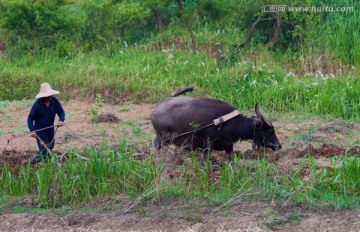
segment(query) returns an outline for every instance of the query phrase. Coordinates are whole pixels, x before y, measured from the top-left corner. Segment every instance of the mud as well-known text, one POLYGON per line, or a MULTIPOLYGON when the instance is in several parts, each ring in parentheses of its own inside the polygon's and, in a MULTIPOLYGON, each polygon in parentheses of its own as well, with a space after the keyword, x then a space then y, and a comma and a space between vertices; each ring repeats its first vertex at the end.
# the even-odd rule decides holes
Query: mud
POLYGON ((340 120, 336 120, 336 121, 330 123, 329 125, 319 128, 320 131, 328 132, 332 133, 333 132, 337 132, 345 135, 351 132, 355 125, 354 123, 346 122, 340 120))
POLYGON ((120 121, 120 119, 113 114, 111 113, 103 113, 98 115, 92 119, 93 122, 102 123, 106 122, 115 123, 119 123, 120 121))
POLYGON ((37 152, 31 151, 24 151, 20 152, 14 151, 3 151, 3 152, 0 157, 0 173, 5 164, 9 167, 11 173, 17 173, 20 167, 26 167, 27 163, 30 159, 31 156, 37 152))
POLYGON ((320 148, 314 148, 314 146, 310 144, 308 147, 303 150, 295 149, 289 149, 284 151, 280 151, 274 152, 269 150, 265 153, 262 151, 258 151, 248 150, 243 153, 243 157, 247 159, 253 159, 264 158, 270 162, 276 162, 281 159, 295 159, 302 158, 306 156, 311 156, 317 159, 324 158, 340 157, 344 157, 345 155, 350 156, 355 156, 360 157, 360 146, 352 147, 351 148, 339 147, 332 144, 322 144, 320 148))

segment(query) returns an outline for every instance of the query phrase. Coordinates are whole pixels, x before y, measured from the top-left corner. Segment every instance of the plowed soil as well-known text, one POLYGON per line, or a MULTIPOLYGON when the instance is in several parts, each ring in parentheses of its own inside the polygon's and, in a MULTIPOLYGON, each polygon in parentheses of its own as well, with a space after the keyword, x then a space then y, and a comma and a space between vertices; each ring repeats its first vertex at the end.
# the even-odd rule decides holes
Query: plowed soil
MULTIPOLYGON (((0 214, 0 231, 161 231, 301 231, 360 231, 360 210, 324 211, 318 211, 314 212, 300 208, 295 205, 278 205, 272 202, 244 202, 242 196, 238 197, 231 208, 219 209, 217 205, 195 208, 191 204, 180 205, 176 202, 156 203, 146 206, 138 205, 132 207, 133 203, 125 196, 117 196, 88 206, 91 212, 68 211, 66 215, 48 214, 21 213, 15 214, 6 212, 5 207, 0 214), (294 215, 300 219, 294 221, 294 215)), ((135 148, 135 152, 140 159, 150 155, 151 138, 155 136, 149 119, 153 106, 148 104, 116 106, 106 105, 100 109, 96 108, 98 115, 91 115, 95 106, 89 103, 71 101, 62 104, 67 114, 66 127, 62 127, 57 130, 54 153, 60 156, 65 154, 68 149, 75 147, 81 150, 88 145, 98 146, 105 139, 111 142, 114 147, 118 146, 119 138, 126 138, 135 148)), ((273 120, 274 125, 277 126, 276 133, 283 146, 282 151, 252 151, 250 142, 240 142, 235 145, 235 153, 245 160, 251 160, 258 159, 263 157, 282 168, 298 165, 300 159, 310 154, 316 160, 319 167, 329 167, 331 157, 346 156, 360 156, 360 142, 359 124, 336 120, 304 119, 283 119, 273 120)), ((5 162, 10 165, 11 171, 15 173, 21 167, 25 167, 29 159, 37 150, 35 140, 31 138, 27 130, 26 119, 32 103, 22 104, 11 102, 9 106, 0 110, 0 117, 4 120, 0 121, 0 170, 5 162)), ((188 150, 170 147, 164 152, 168 154, 167 161, 175 165, 182 165, 191 154, 188 150)), ((222 152, 213 151, 211 155, 211 160, 215 165, 227 161, 226 155, 222 152)), ((17 204, 28 207, 36 207, 32 199, 22 200, 17 204)), ((172 170, 166 170, 169 176, 177 174, 172 170)), ((201 159, 201 151, 198 158, 201 159)))

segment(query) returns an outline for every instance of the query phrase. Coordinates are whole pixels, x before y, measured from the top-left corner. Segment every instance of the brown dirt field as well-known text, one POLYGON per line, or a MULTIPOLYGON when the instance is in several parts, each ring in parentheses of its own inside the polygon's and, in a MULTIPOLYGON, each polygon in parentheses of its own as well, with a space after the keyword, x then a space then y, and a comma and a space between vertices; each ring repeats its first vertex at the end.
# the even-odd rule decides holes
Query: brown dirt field
POLYGON ((222 210, 214 212, 215 207, 204 207, 194 208, 190 206, 179 210, 180 206, 174 204, 166 205, 162 205, 145 210, 134 210, 124 214, 124 210, 108 210, 89 212, 70 212, 63 216, 47 214, 46 215, 25 213, 19 214, 4 214, 0 215, 0 230, 3 231, 190 231, 257 231, 334 231, 339 232, 360 231, 360 220, 359 222, 360 211, 322 212, 308 212, 293 206, 282 208, 264 202, 250 203, 244 203, 239 198, 231 209, 222 210), (301 221, 296 221, 292 220, 294 213, 294 212, 301 217, 301 221))
MULTIPOLYGON (((192 205, 180 205, 176 202, 164 203, 159 202, 149 206, 138 205, 128 211, 132 203, 125 196, 116 196, 103 202, 92 204, 88 206, 91 212, 81 212, 75 210, 64 215, 25 213, 14 214, 3 212, 0 216, 0 231, 273 231, 360 231, 360 210, 324 211, 310 211, 295 205, 280 204, 275 202, 252 202, 244 201, 242 197, 237 198, 230 208, 226 207, 217 210, 219 205, 193 207, 192 205), (119 205, 119 201, 122 205, 112 211, 110 205, 119 205), (302 219, 294 221, 294 215, 302 219)), ((100 110, 96 121, 89 113, 94 106, 90 103, 75 101, 70 101, 62 104, 67 112, 66 127, 59 128, 57 132, 54 152, 59 155, 73 147, 81 149, 88 144, 98 146, 105 138, 116 148, 120 138, 125 137, 136 149, 135 153, 146 157, 150 152, 150 143, 154 133, 149 119, 153 106, 149 104, 134 105, 130 103, 120 106, 104 105, 100 110)), ((277 126, 276 132, 283 146, 283 150, 277 152, 267 151, 266 158, 269 162, 275 163, 280 169, 298 166, 300 159, 310 153, 315 158, 318 167, 329 167, 331 158, 337 156, 360 156, 360 143, 359 124, 337 120, 327 121, 320 119, 311 119, 295 120, 289 116, 287 119, 282 118, 272 122, 277 126)), ((0 111, 1 120, 0 125, 0 168, 5 161, 15 170, 26 165, 30 156, 36 152, 36 142, 27 132, 26 120, 31 104, 21 104, 11 101, 10 106, 0 111)), ((245 160, 257 159, 265 156, 263 152, 252 151, 250 142, 240 142, 235 145, 235 152, 245 160)), ((190 155, 188 151, 171 147, 166 150, 169 155, 167 161, 174 165, 182 165, 190 155)), ((215 164, 220 163, 227 159, 223 152, 212 152, 211 161, 215 164)), ((23 206, 34 207, 30 199, 18 203, 23 206)), ((174 175, 174 170, 168 169, 167 173, 170 177, 174 175)))

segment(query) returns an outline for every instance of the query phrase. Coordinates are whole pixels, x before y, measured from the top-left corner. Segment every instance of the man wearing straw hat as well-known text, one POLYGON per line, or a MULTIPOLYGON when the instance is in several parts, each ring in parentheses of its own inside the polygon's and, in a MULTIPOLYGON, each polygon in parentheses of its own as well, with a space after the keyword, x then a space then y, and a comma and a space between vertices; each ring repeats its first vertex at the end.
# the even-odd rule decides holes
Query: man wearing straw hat
POLYGON ((36 138, 39 150, 32 158, 31 162, 36 163, 41 161, 40 155, 42 155, 45 161, 50 158, 49 152, 54 146, 54 137, 55 133, 54 126, 54 120, 57 113, 59 120, 57 127, 63 126, 65 121, 65 112, 61 104, 58 99, 52 96, 59 94, 59 91, 53 90, 49 83, 42 83, 40 87, 40 93, 36 95, 36 101, 32 106, 29 114, 27 119, 28 127, 31 133, 31 137, 36 138))

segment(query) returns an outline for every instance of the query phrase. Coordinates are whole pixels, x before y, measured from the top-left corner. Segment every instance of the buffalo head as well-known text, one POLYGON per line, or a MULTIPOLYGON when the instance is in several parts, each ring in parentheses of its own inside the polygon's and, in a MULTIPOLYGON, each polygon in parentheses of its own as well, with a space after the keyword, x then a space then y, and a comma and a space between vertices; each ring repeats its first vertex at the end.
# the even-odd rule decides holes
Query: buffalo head
POLYGON ((280 150, 282 147, 275 133, 274 127, 273 126, 271 122, 269 121, 258 107, 256 103, 255 110, 257 116, 254 119, 256 126, 255 125, 254 138, 254 146, 258 148, 261 148, 266 147, 271 149, 275 151, 280 150))

